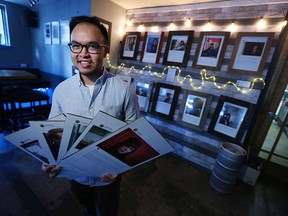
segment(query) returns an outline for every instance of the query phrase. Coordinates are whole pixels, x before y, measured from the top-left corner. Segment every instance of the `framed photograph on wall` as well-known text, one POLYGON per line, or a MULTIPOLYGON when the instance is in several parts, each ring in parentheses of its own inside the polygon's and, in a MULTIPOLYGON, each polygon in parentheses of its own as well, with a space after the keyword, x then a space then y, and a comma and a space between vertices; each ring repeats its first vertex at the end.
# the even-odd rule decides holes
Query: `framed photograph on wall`
POLYGON ((122 45, 121 58, 124 59, 136 60, 137 58, 137 54, 140 40, 140 36, 141 36, 140 32, 127 32, 123 39, 122 45))
POLYGON ((181 89, 181 87, 168 84, 164 83, 156 83, 155 91, 151 109, 151 113, 154 114, 173 120, 173 117, 177 104, 178 97, 181 89))
POLYGON ((70 41, 70 34, 69 21, 67 20, 61 20, 60 23, 60 40, 62 45, 67 45, 70 41))
POLYGON ((164 56, 163 60, 163 64, 173 66, 186 67, 189 57, 191 47, 193 38, 194 31, 170 31, 168 35, 168 37, 164 56))
POLYGON ((210 124, 208 130, 209 132, 225 139, 229 141, 239 143, 248 127, 250 121, 254 110, 254 105, 250 103, 233 98, 228 97, 224 96, 220 96, 219 101, 216 108, 210 124))
POLYGON ((138 99, 140 110, 147 112, 149 108, 150 99, 153 87, 154 82, 142 81, 137 81, 135 86, 136 90, 136 94, 138 95, 138 99))
POLYGON ((48 23, 44 23, 44 38, 45 44, 51 44, 52 40, 51 24, 50 22, 46 22, 48 23))
POLYGON ((232 72, 252 75, 261 76, 264 67, 267 59, 272 41, 273 41, 274 33, 270 32, 239 32, 237 36, 228 68, 228 72, 232 72))
POLYGON ((160 57, 163 40, 164 34, 164 32, 145 32, 144 40, 143 43, 143 47, 142 52, 141 59, 143 62, 152 63, 159 63, 159 59, 160 57))
POLYGON ((52 44, 60 44, 60 33, 59 29, 60 30, 59 26, 59 22, 57 21, 53 21, 52 24, 52 44))
POLYGON ((210 94, 188 90, 184 90, 183 95, 183 99, 181 103, 178 117, 177 122, 181 125, 201 131, 203 130, 207 117, 213 96, 210 94))
POLYGON ((98 17, 96 17, 100 22, 107 30, 108 34, 108 44, 110 47, 111 39, 112 27, 112 23, 108 21, 98 17))
POLYGON ((226 49, 226 48, 230 34, 230 32, 200 32, 199 42, 198 42, 195 54, 195 57, 192 66, 197 68, 204 69, 202 68, 213 70, 220 70, 221 64, 223 60, 226 49))

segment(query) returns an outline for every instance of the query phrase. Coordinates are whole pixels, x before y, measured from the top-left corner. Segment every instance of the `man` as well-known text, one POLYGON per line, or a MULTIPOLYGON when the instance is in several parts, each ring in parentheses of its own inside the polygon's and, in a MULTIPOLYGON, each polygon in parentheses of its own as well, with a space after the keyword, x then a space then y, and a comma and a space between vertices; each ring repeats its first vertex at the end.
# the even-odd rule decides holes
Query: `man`
MULTIPOLYGON (((70 113, 87 117, 92 118, 101 110, 115 117, 128 123, 137 119, 140 115, 138 103, 136 95, 126 83, 119 78, 115 77, 104 68, 103 63, 104 59, 108 53, 109 49, 107 45, 108 41, 108 33, 104 26, 100 24, 96 18, 92 17, 81 16, 72 18, 70 23, 71 43, 68 44, 71 51, 71 57, 73 64, 77 67, 80 72, 72 77, 65 80, 56 87, 53 95, 51 111, 49 117, 51 118, 63 113, 70 113)), ((71 189, 79 201, 85 208, 87 215, 108 216, 113 216, 117 215, 120 187, 121 176, 111 173, 103 173, 102 177, 82 177, 71 181, 71 189)), ((43 164, 42 169, 52 177, 56 176, 62 169, 54 165, 47 165, 43 164)))
POLYGON ((219 47, 216 48, 214 43, 210 43, 210 45, 207 49, 202 52, 201 56, 206 57, 214 57, 216 58, 218 53, 218 49, 219 47))

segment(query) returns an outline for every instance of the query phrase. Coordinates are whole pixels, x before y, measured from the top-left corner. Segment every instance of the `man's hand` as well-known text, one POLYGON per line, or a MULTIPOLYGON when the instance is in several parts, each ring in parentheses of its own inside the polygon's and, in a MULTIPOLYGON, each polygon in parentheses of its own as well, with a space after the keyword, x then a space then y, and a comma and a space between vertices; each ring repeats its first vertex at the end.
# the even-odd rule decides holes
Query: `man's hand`
POLYGON ((112 181, 116 179, 118 175, 117 174, 105 173, 101 176, 101 181, 103 182, 107 182, 112 181))
POLYGON ((61 167, 54 165, 42 164, 42 170, 46 173, 48 173, 50 178, 56 177, 61 171, 61 167))

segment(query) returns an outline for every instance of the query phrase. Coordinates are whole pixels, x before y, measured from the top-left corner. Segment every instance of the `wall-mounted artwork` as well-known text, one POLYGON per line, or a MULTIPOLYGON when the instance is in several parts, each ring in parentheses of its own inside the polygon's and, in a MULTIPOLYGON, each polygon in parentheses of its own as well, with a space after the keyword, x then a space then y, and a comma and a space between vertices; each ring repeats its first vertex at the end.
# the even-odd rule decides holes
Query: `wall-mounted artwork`
POLYGON ((150 99, 152 91, 153 86, 153 82, 141 81, 137 81, 136 84, 136 93, 138 97, 139 106, 141 111, 147 112, 149 107, 150 99))
POLYGON ((182 104, 181 102, 178 118, 178 122, 179 124, 184 126, 202 131, 208 114, 212 99, 213 96, 209 94, 194 91, 188 90, 184 90, 182 104))
POLYGON ((45 44, 51 44, 52 40, 51 24, 50 22, 46 22, 48 23, 44 23, 44 38, 45 44))
POLYGON ((112 23, 108 21, 98 17, 96 17, 100 22, 107 30, 108 34, 108 46, 110 46, 111 41, 112 27, 112 23))
POLYGON ((164 32, 146 32, 144 37, 143 46, 142 52, 141 59, 143 62, 152 63, 159 63, 159 60, 161 52, 162 45, 164 34, 164 32))
POLYGON ((216 108, 210 124, 208 130, 209 132, 225 139, 228 141, 239 143, 247 128, 251 119, 254 108, 253 104, 243 101, 237 99, 224 96, 220 96, 219 101, 216 108))
POLYGON ((261 76, 269 53, 270 47, 275 33, 269 32, 239 32, 233 49, 232 56, 228 68, 228 72, 246 74, 258 76, 261 76))
POLYGON ((124 59, 136 60, 137 56, 138 48, 141 34, 139 33, 141 32, 128 32, 124 37, 122 44, 121 58, 124 59))
POLYGON ((198 68, 203 69, 220 70, 221 64, 224 57, 225 52, 228 40, 230 33, 228 32, 200 32, 199 42, 198 42, 195 55, 194 61, 192 66, 198 68))
POLYGON ((170 31, 168 35, 168 36, 163 62, 164 65, 169 65, 173 66, 186 67, 187 65, 188 60, 193 38, 193 35, 194 31, 170 31))
POLYGON ((156 87, 154 96, 151 109, 151 113, 154 114, 167 118, 172 120, 177 104, 178 97, 181 89, 181 87, 168 84, 164 83, 156 83, 156 87))
POLYGON ((60 23, 60 41, 62 42, 59 42, 63 45, 67 45, 70 41, 70 34, 69 21, 67 20, 63 21, 65 20, 61 20, 60 23))
POLYGON ((60 44, 60 37, 59 26, 59 22, 57 21, 53 21, 52 24, 52 44, 60 44))

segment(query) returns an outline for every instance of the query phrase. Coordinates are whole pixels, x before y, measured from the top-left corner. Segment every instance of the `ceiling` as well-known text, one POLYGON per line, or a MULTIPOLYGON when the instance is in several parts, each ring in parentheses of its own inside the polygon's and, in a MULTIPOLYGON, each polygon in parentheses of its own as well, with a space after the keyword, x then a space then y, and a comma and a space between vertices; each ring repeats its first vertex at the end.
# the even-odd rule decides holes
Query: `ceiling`
MULTIPOLYGON (((218 1, 220 0, 157 0, 159 1, 155 0, 109 0, 120 6, 126 9, 132 9, 143 8, 156 7, 167 6, 184 5, 189 4, 204 3, 218 1)), ((225 0, 228 1, 232 1, 230 0, 225 0)))
MULTIPOLYGON (((120 6, 128 10, 129 9, 145 8, 154 7, 167 6, 184 5, 188 4, 201 3, 214 2, 219 0, 176 0, 157 0, 159 1, 153 0, 111 0, 111 1, 120 6)), ((3 0, 5 1, 13 3, 22 5, 27 7, 31 7, 30 6, 29 0, 3 0)), ((48 1, 46 0, 39 0, 40 4, 41 2, 42 1, 48 1)), ((232 0, 225 0, 226 1, 234 1, 232 0)), ((220 1, 224 1, 222 0, 221 0, 220 1)))

